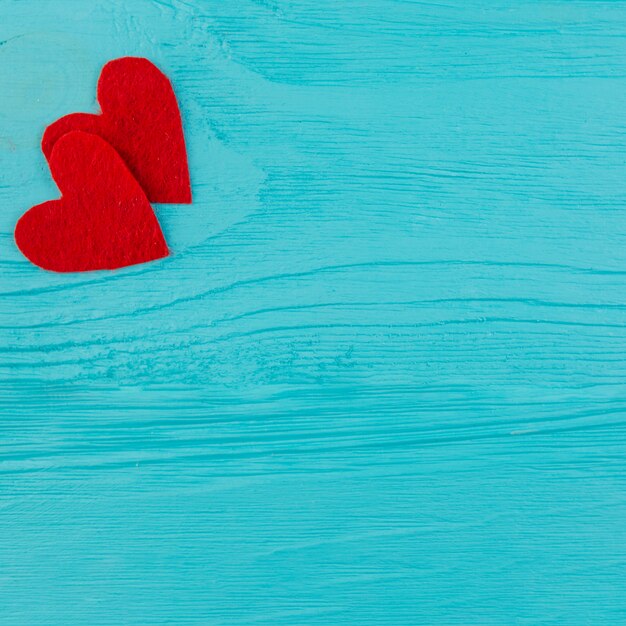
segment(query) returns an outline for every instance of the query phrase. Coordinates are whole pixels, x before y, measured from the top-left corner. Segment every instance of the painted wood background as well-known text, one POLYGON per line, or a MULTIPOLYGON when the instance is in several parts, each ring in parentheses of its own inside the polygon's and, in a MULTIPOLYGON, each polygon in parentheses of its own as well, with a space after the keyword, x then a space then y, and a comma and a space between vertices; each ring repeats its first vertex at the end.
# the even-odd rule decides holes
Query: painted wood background
POLYGON ((591 0, 75 0, 0 0, 0 622, 3 626, 306 625, 405 625, 626 624, 626 2, 591 0), (165 261, 112 273, 54 275, 31 266, 15 248, 11 232, 22 211, 57 194, 38 145, 44 126, 65 113, 95 110, 95 83, 105 61, 127 54, 149 56, 172 77, 183 111, 196 201, 192 207, 156 207, 175 254, 165 261))

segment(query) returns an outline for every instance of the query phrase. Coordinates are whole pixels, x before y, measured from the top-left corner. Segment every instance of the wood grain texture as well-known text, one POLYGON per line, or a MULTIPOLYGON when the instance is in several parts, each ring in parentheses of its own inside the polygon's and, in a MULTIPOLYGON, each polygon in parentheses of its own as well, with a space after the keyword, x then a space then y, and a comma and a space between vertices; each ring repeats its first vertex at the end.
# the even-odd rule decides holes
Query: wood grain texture
POLYGON ((0 0, 0 622, 3 626, 310 625, 567 625, 626 624, 626 454, 626 2, 596 0, 452 0, 444 3, 390 0, 0 0), (189 146, 194 205, 156 207, 174 255, 164 261, 117 272, 62 276, 39 271, 20 256, 11 237, 14 224, 25 209, 57 195, 38 145, 45 125, 68 112, 94 110, 98 70, 107 60, 126 54, 148 56, 170 75, 180 100, 189 146))

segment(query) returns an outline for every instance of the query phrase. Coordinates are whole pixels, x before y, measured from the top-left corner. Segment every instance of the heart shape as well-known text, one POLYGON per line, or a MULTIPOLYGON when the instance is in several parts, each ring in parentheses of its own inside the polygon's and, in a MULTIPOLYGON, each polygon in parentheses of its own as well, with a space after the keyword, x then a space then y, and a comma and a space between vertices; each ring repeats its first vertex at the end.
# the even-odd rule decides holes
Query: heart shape
POLYGON ((49 157, 50 170, 62 194, 61 199, 46 202, 29 209, 19 220, 15 228, 15 240, 22 253, 32 262, 41 268, 58 272, 75 272, 117 268, 146 262, 168 256, 169 252, 156 216, 143 190, 112 146, 98 136, 79 131, 66 134, 57 141, 49 157))
POLYGON ((75 113, 61 118, 46 129, 42 141, 42 149, 49 162, 55 144, 65 134, 72 131, 82 131, 98 135, 112 145, 122 157, 152 203, 191 203, 191 190, 186 150, 180 113, 175 95, 169 79, 147 58, 125 57, 108 62, 103 68, 98 84, 98 101, 101 107, 102 114, 75 113))

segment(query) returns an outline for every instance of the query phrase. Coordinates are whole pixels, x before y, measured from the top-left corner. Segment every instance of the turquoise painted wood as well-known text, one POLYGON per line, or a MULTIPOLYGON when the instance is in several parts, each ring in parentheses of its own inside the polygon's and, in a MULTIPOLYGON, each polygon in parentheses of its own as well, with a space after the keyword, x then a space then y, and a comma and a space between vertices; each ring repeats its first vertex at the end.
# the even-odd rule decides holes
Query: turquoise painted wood
POLYGON ((626 2, 593 0, 451 0, 445 3, 388 0, 0 0, 0 623, 4 626, 315 625, 625 625, 626 621, 626 2), (184 116, 196 202, 191 206, 156 206, 174 255, 165 261, 115 272, 57 276, 31 267, 14 246, 12 228, 23 210, 57 195, 38 145, 44 126, 67 112, 95 110, 95 83, 105 61, 128 54, 150 57, 172 77, 184 116))

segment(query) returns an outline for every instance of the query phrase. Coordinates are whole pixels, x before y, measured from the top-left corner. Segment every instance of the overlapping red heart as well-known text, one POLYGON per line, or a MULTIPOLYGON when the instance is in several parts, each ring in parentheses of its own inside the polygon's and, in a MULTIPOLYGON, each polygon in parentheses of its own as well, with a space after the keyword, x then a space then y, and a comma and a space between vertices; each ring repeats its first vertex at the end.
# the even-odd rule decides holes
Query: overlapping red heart
POLYGON ((15 240, 22 253, 37 266, 57 272, 74 272, 117 268, 158 259, 168 255, 169 251, 158 221, 150 203, 191 203, 191 192, 187 156, 179 108, 170 81, 153 63, 143 58, 127 57, 111 61, 104 66, 98 84, 98 98, 102 114, 77 113, 65 116, 48 127, 44 134, 42 148, 63 197, 30 208, 19 220, 15 229, 15 240))

